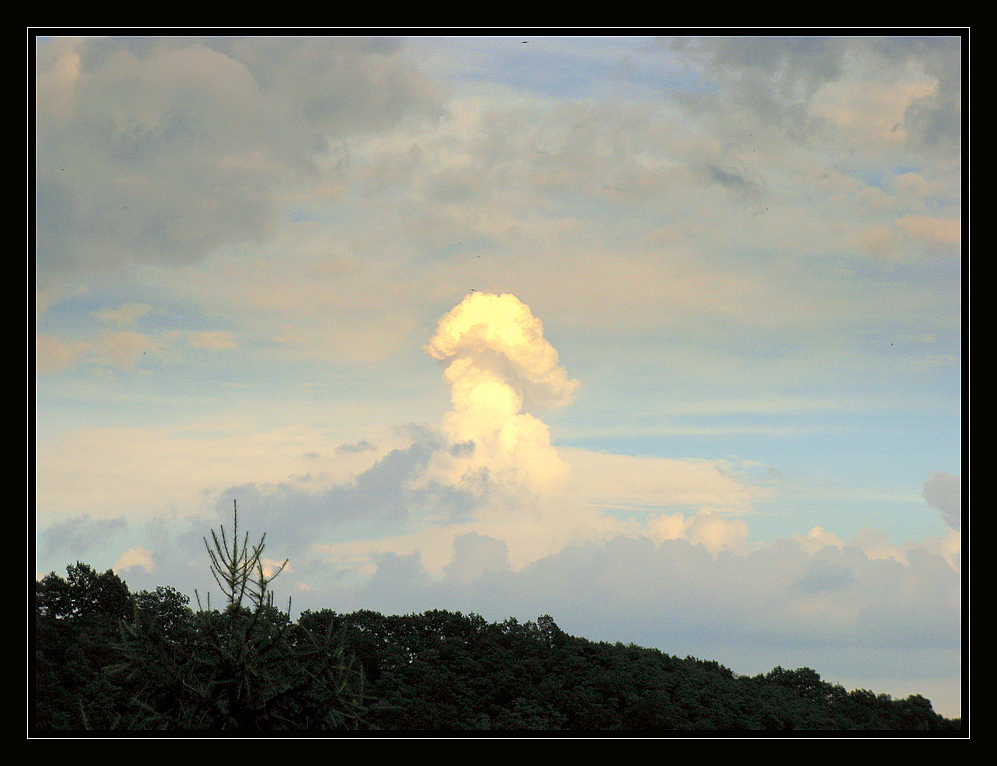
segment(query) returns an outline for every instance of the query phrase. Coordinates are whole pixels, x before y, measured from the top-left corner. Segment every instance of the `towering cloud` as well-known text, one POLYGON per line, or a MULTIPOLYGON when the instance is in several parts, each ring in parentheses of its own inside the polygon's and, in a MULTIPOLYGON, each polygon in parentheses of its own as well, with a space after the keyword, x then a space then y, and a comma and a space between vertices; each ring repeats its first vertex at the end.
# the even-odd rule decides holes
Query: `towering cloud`
POLYGON ((501 378, 520 398, 520 405, 547 407, 560 406, 569 402, 579 382, 570 379, 560 365, 557 352, 544 337, 542 321, 533 315, 529 307, 510 294, 497 295, 473 291, 459 304, 440 320, 436 334, 425 349, 429 355, 445 363, 448 379, 452 382, 463 376, 459 370, 451 373, 456 361, 467 360, 466 365, 501 378))
POLYGON ((557 351, 544 339, 542 322, 516 296, 473 292, 440 320, 436 334, 424 350, 444 365, 444 377, 451 390, 452 406, 444 421, 444 430, 453 447, 445 464, 440 467, 452 483, 467 487, 497 487, 523 489, 533 493, 551 489, 564 479, 566 467, 550 444, 549 428, 529 411, 568 403, 579 383, 569 378, 559 362, 557 351))
POLYGON ((617 535, 644 536, 657 540, 682 538, 704 544, 713 553, 743 544, 748 532, 742 521, 725 519, 721 513, 748 511, 757 492, 741 484, 711 462, 628 457, 575 449, 554 449, 548 427, 533 412, 569 403, 579 383, 566 375, 556 351, 544 337, 542 322, 514 295, 473 292, 443 317, 425 351, 444 365, 444 378, 451 390, 452 405, 442 424, 449 450, 436 453, 427 478, 476 494, 482 502, 476 514, 477 531, 507 542, 512 563, 521 565, 561 550, 569 543, 609 539, 617 535))

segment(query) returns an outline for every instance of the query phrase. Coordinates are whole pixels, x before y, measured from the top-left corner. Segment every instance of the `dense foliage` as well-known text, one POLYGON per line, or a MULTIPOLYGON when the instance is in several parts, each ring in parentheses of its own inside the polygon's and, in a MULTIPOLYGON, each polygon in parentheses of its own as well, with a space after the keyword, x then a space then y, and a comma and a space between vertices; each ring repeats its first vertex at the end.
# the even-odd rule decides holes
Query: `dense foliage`
POLYGON ((802 730, 959 731, 962 722, 943 719, 919 694, 900 701, 865 690, 848 691, 824 681, 811 669, 788 670, 778 667, 763 676, 738 676, 716 662, 674 657, 652 648, 592 641, 567 635, 546 614, 534 622, 489 623, 478 615, 436 610, 417 615, 387 616, 365 610, 347 614, 305 611, 296 622, 274 606, 269 584, 284 566, 268 573, 262 559, 265 536, 254 546, 240 536, 236 508, 230 537, 223 527, 204 540, 211 571, 226 601, 221 611, 200 604, 194 611, 186 596, 167 586, 134 594, 112 570, 100 574, 82 562, 68 567, 66 579, 52 572, 35 585, 34 729, 39 732, 94 730, 270 731, 279 730, 475 730, 610 731, 658 730, 769 731, 802 730))
POLYGON ((212 573, 226 601, 223 611, 188 608, 189 599, 169 587, 132 595, 112 570, 100 575, 84 564, 69 566, 67 580, 52 573, 35 585, 35 728, 41 730, 324 730, 356 727, 362 699, 363 674, 344 653, 343 643, 328 629, 323 632, 292 622, 289 614, 276 609, 268 585, 285 566, 268 573, 262 561, 265 537, 251 547, 247 535, 240 540, 236 508, 231 536, 222 528, 205 542, 212 573))
POLYGON ((37 730, 181 729, 186 730, 550 730, 599 731, 624 730, 839 730, 956 731, 960 722, 943 719, 925 698, 915 695, 902 700, 864 690, 850 691, 823 681, 814 670, 776 668, 763 676, 739 676, 715 662, 672 656, 654 649, 592 641, 567 635, 546 615, 533 622, 489 623, 478 615, 441 611, 389 617, 366 610, 343 615, 327 610, 304 612, 296 622, 270 604, 192 610, 185 596, 168 587, 132 594, 112 570, 101 574, 80 563, 69 567, 66 579, 53 573, 36 584, 34 725, 37 730))
POLYGON ((317 628, 327 625, 347 637, 349 651, 361 660, 368 682, 369 699, 364 714, 365 727, 386 730, 563 730, 586 731, 635 730, 956 730, 960 724, 935 714, 928 700, 916 695, 902 701, 863 690, 850 692, 822 681, 815 671, 775 669, 765 675, 740 677, 716 662, 671 656, 655 649, 591 641, 566 635, 548 615, 524 624, 511 619, 495 625, 478 616, 442 611, 406 616, 385 616, 367 611, 341 615, 325 610, 301 615, 300 622, 317 628))

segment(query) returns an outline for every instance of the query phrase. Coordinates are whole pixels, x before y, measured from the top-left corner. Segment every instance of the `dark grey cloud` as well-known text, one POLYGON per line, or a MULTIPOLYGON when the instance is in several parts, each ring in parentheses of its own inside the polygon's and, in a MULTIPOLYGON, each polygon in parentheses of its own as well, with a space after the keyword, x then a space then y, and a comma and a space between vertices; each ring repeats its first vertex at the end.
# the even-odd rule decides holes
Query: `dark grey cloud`
POLYGON ((92 553, 102 548, 113 538, 127 531, 128 526, 124 519, 94 519, 85 514, 81 516, 69 518, 46 529, 41 533, 42 551, 46 557, 65 556, 76 559, 83 560, 92 553))
POLYGON ((807 115, 806 104, 821 86, 840 77, 844 58, 850 45, 849 38, 806 36, 756 36, 710 37, 691 39, 661 37, 660 42, 704 70, 719 86, 713 93, 703 92, 688 102, 725 109, 731 106, 749 110, 761 124, 778 128, 790 139, 801 142, 818 124, 807 115))
POLYGON ((916 100, 906 111, 905 120, 910 142, 932 148, 953 148, 958 149, 961 144, 962 129, 960 92, 957 87, 937 95, 927 96, 916 100))
POLYGON ((802 577, 797 580, 796 585, 803 593, 814 594, 829 591, 834 591, 845 588, 856 582, 853 572, 845 565, 840 563, 830 563, 825 560, 817 560, 814 564, 802 577))
POLYGON ((951 528, 957 530, 961 528, 961 477, 952 475, 945 472, 937 472, 922 484, 922 494, 928 505, 938 511, 945 523, 951 528))
POLYGON ((206 39, 204 43, 216 46, 241 62, 254 73, 262 90, 281 93, 308 121, 336 134, 378 129, 396 123, 412 112, 438 116, 441 112, 433 86, 405 56, 405 42, 398 37, 254 37, 235 39, 206 39))
POLYGON ((410 446, 392 450, 349 482, 314 492, 303 482, 268 486, 246 485, 228 488, 220 494, 217 506, 217 518, 220 523, 228 523, 234 503, 238 504, 240 517, 247 528, 269 532, 275 558, 301 557, 313 543, 336 539, 346 529, 352 534, 381 536, 391 533, 400 533, 412 524, 443 524, 466 520, 482 500, 471 493, 422 479, 433 456, 446 447, 441 437, 427 429, 413 428, 409 432, 416 438, 410 446))
POLYGON ((342 444, 336 448, 336 453, 358 453, 366 451, 372 451, 376 450, 376 446, 364 439, 363 439, 353 443, 342 444))
POLYGON ((905 114, 905 126, 911 148, 934 148, 958 151, 961 145, 962 129, 961 110, 962 78, 962 40, 958 35, 913 37, 873 38, 872 48, 893 66, 900 67, 914 61, 922 66, 926 73, 938 79, 938 88, 935 94, 915 100, 905 114))
POLYGON ((748 109, 761 124, 779 129, 785 137, 801 142, 825 124, 809 115, 807 105, 820 88, 845 77, 849 65, 861 61, 879 76, 895 71, 899 77, 908 66, 918 66, 927 74, 939 79, 938 93, 918 100, 908 108, 904 125, 911 147, 958 147, 961 136, 961 40, 959 36, 820 36, 741 35, 732 37, 658 38, 658 42, 702 70, 716 85, 714 90, 701 89, 694 97, 681 99, 688 103, 725 112, 732 106, 748 109))
POLYGON ((733 168, 725 168, 715 165, 707 165, 705 169, 706 175, 711 181, 719 184, 743 201, 757 202, 764 194, 759 184, 745 176, 741 171, 733 168))
POLYGON ((276 192, 289 183, 309 183, 317 178, 316 156, 326 148, 328 139, 389 126, 413 113, 430 119, 439 112, 432 86, 403 55, 400 41, 376 38, 221 37, 108 38, 51 38, 38 43, 36 82, 37 259, 41 281, 145 259, 177 264, 197 261, 222 244, 261 239, 273 229, 276 192))
POLYGON ((808 98, 825 83, 835 80, 841 75, 843 59, 848 46, 847 38, 809 36, 740 36, 720 38, 709 37, 702 40, 702 50, 708 54, 712 67, 740 78, 747 76, 750 81, 771 83, 771 92, 787 100, 808 98))

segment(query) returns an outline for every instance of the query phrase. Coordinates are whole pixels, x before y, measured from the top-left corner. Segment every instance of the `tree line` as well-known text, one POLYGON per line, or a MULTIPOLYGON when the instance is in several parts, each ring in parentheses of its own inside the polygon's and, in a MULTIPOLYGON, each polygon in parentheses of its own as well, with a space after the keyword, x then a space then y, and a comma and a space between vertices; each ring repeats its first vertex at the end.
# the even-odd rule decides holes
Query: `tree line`
POLYGON ((741 676, 713 661, 677 656, 631 644, 598 642, 565 634, 547 614, 533 621, 488 622, 479 615, 439 610, 407 615, 383 615, 366 609, 342 615, 329 609, 303 612, 296 621, 275 606, 269 584, 277 573, 266 574, 261 559, 265 537, 255 546, 239 536, 237 511, 230 536, 223 528, 204 543, 225 603, 218 610, 167 587, 133 593, 111 569, 101 574, 83 562, 68 566, 66 578, 53 573, 35 583, 33 727, 36 733, 67 731, 501 731, 918 731, 949 735, 961 732, 961 720, 944 719, 920 694, 901 699, 824 682, 812 668, 776 669, 756 676, 741 676))

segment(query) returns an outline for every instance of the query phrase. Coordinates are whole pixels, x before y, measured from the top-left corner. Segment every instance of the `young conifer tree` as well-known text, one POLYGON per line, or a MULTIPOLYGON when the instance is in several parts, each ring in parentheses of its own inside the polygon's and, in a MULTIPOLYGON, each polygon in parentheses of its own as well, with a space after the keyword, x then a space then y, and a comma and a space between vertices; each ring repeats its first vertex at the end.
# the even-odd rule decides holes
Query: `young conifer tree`
POLYGON ((266 534, 250 549, 248 532, 239 542, 238 512, 236 501, 233 501, 233 529, 231 543, 227 538, 224 527, 220 526, 219 533, 211 529, 212 544, 203 538, 211 564, 210 571, 227 599, 227 609, 241 609, 244 599, 248 598, 255 612, 273 608, 273 595, 268 588, 269 584, 281 573, 288 563, 287 559, 271 574, 267 575, 262 556, 265 546, 266 534))
POLYGON ((362 702, 362 677, 345 658, 342 645, 330 629, 322 636, 291 622, 289 600, 287 613, 274 608, 270 583, 286 568, 286 560, 268 574, 263 557, 266 536, 250 546, 248 533, 240 537, 238 511, 234 502, 231 537, 223 526, 204 539, 211 571, 227 602, 222 612, 210 609, 210 598, 191 616, 191 629, 181 641, 166 643, 148 630, 147 623, 138 617, 124 626, 128 660, 123 666, 137 690, 128 723, 135 728, 234 730, 338 729, 355 727, 362 702))

